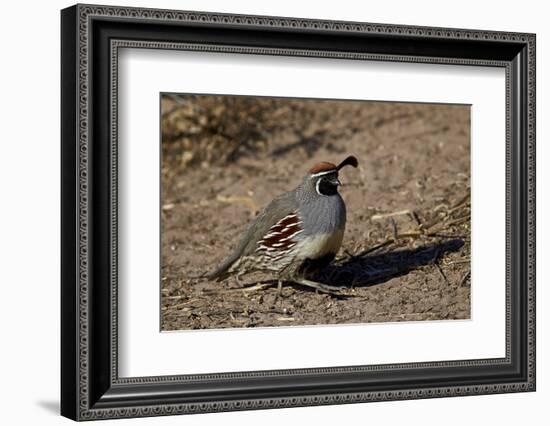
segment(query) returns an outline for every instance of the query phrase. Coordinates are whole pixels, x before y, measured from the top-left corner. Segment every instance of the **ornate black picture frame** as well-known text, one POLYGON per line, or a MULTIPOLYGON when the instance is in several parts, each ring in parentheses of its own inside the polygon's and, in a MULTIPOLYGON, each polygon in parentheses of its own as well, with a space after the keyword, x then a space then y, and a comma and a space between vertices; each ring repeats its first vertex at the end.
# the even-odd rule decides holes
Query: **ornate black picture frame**
POLYGON ((62 309, 61 414, 75 420, 82 420, 239 410, 512 392, 535 391, 535 35, 528 34, 346 22, 83 5, 76 5, 61 12, 62 86, 62 184, 62 264, 61 305, 62 309), (505 358, 368 366, 328 366, 324 368, 174 376, 119 378, 117 362, 117 128, 117 52, 120 47, 191 50, 350 59, 502 67, 506 73, 506 205, 506 354, 505 358))

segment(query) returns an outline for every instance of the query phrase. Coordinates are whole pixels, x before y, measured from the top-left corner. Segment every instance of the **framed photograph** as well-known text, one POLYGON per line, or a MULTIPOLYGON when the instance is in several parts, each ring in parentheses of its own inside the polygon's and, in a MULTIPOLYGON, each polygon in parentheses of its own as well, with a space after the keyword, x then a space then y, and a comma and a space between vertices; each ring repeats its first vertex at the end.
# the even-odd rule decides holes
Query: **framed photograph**
POLYGON ((69 419, 84 420, 471 395, 535 390, 535 35, 487 31, 85 5, 77 5, 61 11, 62 87, 62 306, 61 413, 69 419))

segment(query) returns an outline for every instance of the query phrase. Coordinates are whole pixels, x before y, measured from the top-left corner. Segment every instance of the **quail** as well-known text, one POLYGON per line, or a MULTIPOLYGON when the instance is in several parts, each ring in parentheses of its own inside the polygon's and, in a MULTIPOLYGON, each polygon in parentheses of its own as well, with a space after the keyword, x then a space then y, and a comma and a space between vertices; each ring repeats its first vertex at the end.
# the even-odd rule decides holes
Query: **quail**
POLYGON ((266 206, 248 226, 234 252, 213 272, 206 277, 221 281, 234 274, 238 279, 243 275, 253 272, 269 272, 278 279, 280 292, 282 281, 289 281, 317 289, 322 292, 331 293, 339 290, 339 288, 310 280, 313 274, 329 264, 335 257, 342 243, 346 221, 346 206, 338 191, 339 184, 338 173, 345 165, 358 166, 357 157, 349 156, 338 165, 328 162, 321 162, 313 166, 306 175, 300 185, 293 190, 277 196, 266 206))

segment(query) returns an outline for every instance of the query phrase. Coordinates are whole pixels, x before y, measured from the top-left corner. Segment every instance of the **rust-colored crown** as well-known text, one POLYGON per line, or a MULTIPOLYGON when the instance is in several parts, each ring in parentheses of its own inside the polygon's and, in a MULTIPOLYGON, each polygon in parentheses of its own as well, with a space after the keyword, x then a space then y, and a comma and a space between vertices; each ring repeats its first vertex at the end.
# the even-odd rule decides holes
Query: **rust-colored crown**
POLYGON ((332 170, 336 170, 336 165, 332 163, 328 162, 320 162, 316 164, 309 170, 309 174, 314 174, 318 173, 332 170))
POLYGON ((355 156, 349 156, 345 159, 337 166, 335 164, 328 162, 320 162, 314 165, 309 171, 310 174, 315 174, 323 172, 333 171, 338 171, 346 165, 350 165, 354 167, 358 167, 358 162, 355 156))

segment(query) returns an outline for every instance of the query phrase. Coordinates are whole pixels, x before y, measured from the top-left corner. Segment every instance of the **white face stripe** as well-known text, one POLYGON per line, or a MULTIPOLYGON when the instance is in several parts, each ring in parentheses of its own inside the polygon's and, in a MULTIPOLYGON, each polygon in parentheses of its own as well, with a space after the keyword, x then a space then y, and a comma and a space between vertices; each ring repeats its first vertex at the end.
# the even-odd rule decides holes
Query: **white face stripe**
POLYGON ((337 173, 339 171, 336 169, 331 169, 331 170, 319 172, 311 175, 312 178, 324 175, 333 173, 337 173))
POLYGON ((318 180, 316 183, 316 191, 319 195, 324 196, 322 195, 324 194, 320 193, 319 186, 321 180, 318 180))

